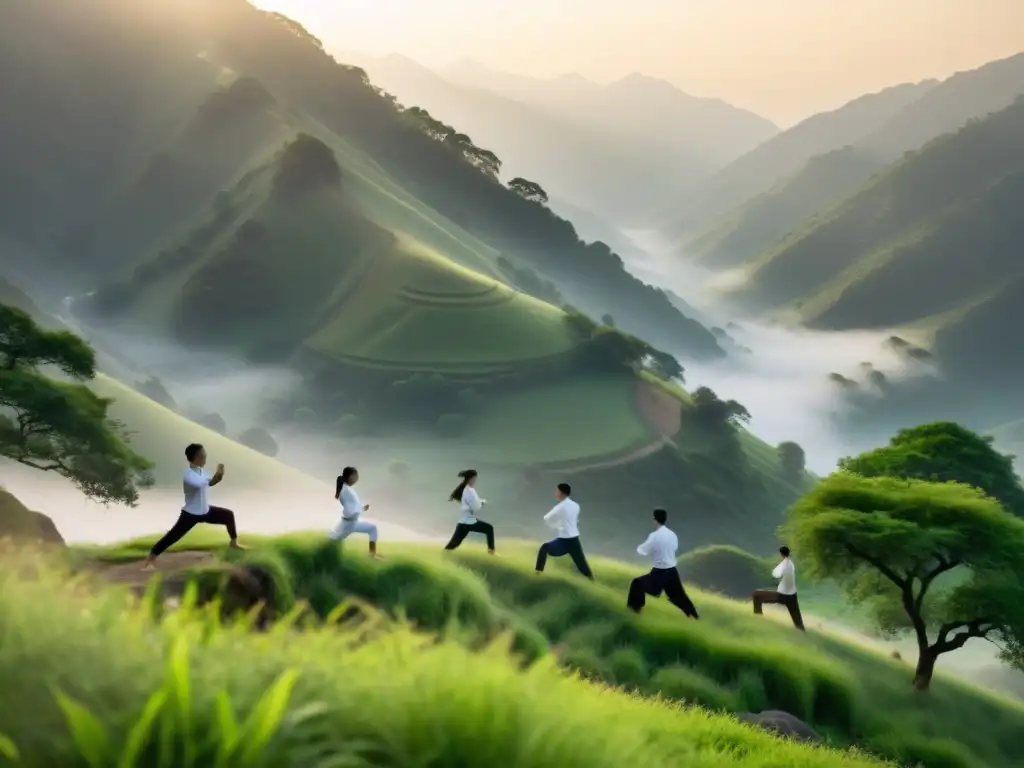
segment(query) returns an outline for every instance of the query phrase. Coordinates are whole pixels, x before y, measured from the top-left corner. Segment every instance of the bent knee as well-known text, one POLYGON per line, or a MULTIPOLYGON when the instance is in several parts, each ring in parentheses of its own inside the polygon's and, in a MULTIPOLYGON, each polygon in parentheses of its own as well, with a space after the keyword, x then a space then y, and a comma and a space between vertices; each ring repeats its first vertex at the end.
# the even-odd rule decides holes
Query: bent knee
POLYGON ((368 529, 368 536, 371 541, 376 542, 378 538, 378 527, 375 525, 370 525, 368 529))

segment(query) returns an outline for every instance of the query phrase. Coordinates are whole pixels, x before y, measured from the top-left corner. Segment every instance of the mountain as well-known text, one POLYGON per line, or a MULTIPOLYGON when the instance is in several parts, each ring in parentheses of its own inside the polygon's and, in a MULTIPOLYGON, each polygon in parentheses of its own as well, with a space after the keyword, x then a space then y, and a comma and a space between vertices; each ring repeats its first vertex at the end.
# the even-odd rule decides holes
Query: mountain
POLYGON ((779 128, 765 118, 717 99, 691 96, 665 80, 634 73, 607 85, 598 85, 577 75, 570 75, 549 79, 528 78, 489 70, 472 62, 461 62, 443 70, 444 76, 454 81, 490 90, 501 95, 542 109, 565 120, 627 141, 631 144, 644 144, 674 171, 680 185, 692 185, 732 160, 777 134, 779 128))
MULTIPOLYGON (((45 281, 49 307, 72 295, 59 311, 98 347, 140 377, 159 376, 167 392, 191 386, 183 367, 271 366, 301 380, 291 392, 254 397, 261 427, 311 434, 329 457, 342 450, 415 466, 433 480, 474 464, 485 468, 508 535, 532 531, 556 481, 588 487, 589 538, 596 551, 622 551, 632 518, 620 513, 629 504, 650 508, 665 503, 706 511, 687 522, 693 545, 723 540, 763 552, 774 547, 779 515, 806 487, 807 477, 784 472, 775 450, 726 420, 714 397, 695 404, 674 384, 681 362, 724 356, 714 334, 680 312, 668 295, 633 278, 606 243, 583 243, 572 225, 551 211, 535 183, 502 184, 500 157, 420 107, 403 106, 358 68, 335 62, 299 24, 240 0, 162 0, 126 9, 115 0, 82 0, 66 27, 63 0, 0 5, 0 30, 13 41, 31 37, 35 44, 5 47, 2 92, 19 109, 4 129, 11 141, 0 145, 0 163, 13 167, 34 195, 18 202, 17 217, 0 212, 0 236, 21 242, 12 276, 28 287, 45 281), (77 142, 66 134, 65 95, 77 114, 77 142)), ((436 512, 447 530, 451 508, 436 512)), ((336 472, 332 457, 319 475, 336 472)))
POLYGON ((880 168, 897 160, 904 152, 919 148, 931 139, 962 127, 966 122, 1006 107, 1024 90, 1024 53, 954 75, 941 82, 931 81, 894 87, 856 100, 836 111, 815 116, 772 139, 719 172, 714 178, 695 189, 677 208, 665 227, 674 237, 684 255, 696 254, 708 266, 731 267, 758 251, 772 247, 778 242, 778 236, 798 227, 801 216, 824 211, 853 192, 880 168), (757 218, 773 206, 782 217, 759 238, 757 218), (734 229, 748 231, 737 253, 726 253, 725 237, 734 229), (800 200, 799 190, 812 188, 822 195, 821 204, 808 212, 809 197, 800 200), (814 156, 850 146, 853 150, 844 156, 808 162, 814 156), (744 205, 771 191, 772 204, 763 200, 744 210, 744 205), (784 184, 788 192, 776 188, 784 184), (804 172, 809 178, 798 178, 804 172))
POLYGON ((813 327, 836 330, 906 326, 916 330, 955 377, 959 373, 1005 388, 1008 377, 1018 382, 1024 374, 1024 357, 1007 353, 1006 334, 1020 322, 1024 283, 1024 267, 1019 246, 1024 236, 1024 220, 1020 215, 1024 201, 1024 96, 1010 106, 929 143, 919 151, 910 153, 842 204, 808 221, 805 228, 756 260, 738 297, 764 309, 789 309, 813 327))
POLYGON ((677 178, 696 173, 697 159, 680 158, 678 165, 668 164, 655 147, 602 133, 599 129, 486 90, 454 84, 405 57, 393 55, 375 59, 365 58, 359 62, 377 85, 396 95, 400 101, 426 108, 432 115, 458 128, 501 157, 504 178, 525 177, 539 182, 549 195, 616 221, 681 190, 677 178))
POLYGON ((938 81, 924 81, 920 83, 899 85, 856 99, 833 111, 817 114, 771 138, 727 165, 708 180, 694 187, 663 215, 663 229, 675 238, 682 241, 699 234, 715 220, 732 212, 745 202, 772 189, 777 184, 800 170, 812 157, 850 145, 875 131, 936 85, 938 81))

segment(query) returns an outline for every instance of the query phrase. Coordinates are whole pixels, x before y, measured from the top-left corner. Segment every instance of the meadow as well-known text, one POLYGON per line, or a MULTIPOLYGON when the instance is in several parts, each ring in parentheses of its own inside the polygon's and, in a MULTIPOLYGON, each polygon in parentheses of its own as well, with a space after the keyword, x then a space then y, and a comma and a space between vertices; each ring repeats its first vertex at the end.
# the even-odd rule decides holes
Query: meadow
MULTIPOLYGON (((866 642, 852 642, 849 634, 833 633, 811 616, 807 635, 795 632, 782 611, 754 618, 748 605, 691 589, 702 620, 687 622, 676 609, 661 600, 653 600, 640 618, 629 614, 622 605, 629 580, 644 567, 598 558, 591 560, 598 582, 584 582, 567 563, 552 562, 543 578, 532 574, 533 545, 504 543, 500 557, 490 558, 472 544, 451 556, 416 545, 389 545, 387 561, 375 562, 312 536, 296 535, 261 541, 240 562, 268 573, 273 585, 269 599, 279 617, 306 604, 316 616, 327 617, 341 604, 366 603, 409 622, 418 632, 440 633, 470 649, 486 648, 501 637, 523 662, 545 664, 552 656, 591 682, 656 700, 643 706, 701 705, 705 721, 713 713, 783 709, 802 718, 836 748, 858 747, 905 765, 929 768, 1011 768, 1024 758, 1018 736, 1024 723, 1024 707, 941 673, 930 693, 923 696, 910 689, 911 668, 904 662, 889 658, 866 642)), ((112 548, 74 550, 76 565, 125 562, 141 558, 149 542, 139 541, 112 548)), ((452 679, 470 685, 463 693, 447 692, 468 705, 478 682, 462 668, 452 679)), ((213 549, 213 540, 200 534, 185 539, 178 549, 213 549)), ((729 750, 711 737, 696 739, 724 759, 724 754, 745 755, 746 749, 729 750)), ((773 749, 763 755, 767 765, 802 765, 796 756, 784 757, 773 749)), ((211 583, 202 576, 217 560, 194 571, 196 585, 211 583)), ((674 733, 695 735, 682 724, 674 733)), ((390 681, 378 683, 382 689, 392 690, 390 681)), ((582 713, 582 703, 571 710, 582 713)))

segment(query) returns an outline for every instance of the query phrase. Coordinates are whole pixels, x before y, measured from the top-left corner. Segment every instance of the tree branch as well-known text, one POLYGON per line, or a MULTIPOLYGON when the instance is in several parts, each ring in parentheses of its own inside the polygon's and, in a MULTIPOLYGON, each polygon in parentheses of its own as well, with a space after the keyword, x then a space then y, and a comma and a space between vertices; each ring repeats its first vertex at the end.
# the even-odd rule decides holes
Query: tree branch
POLYGON ((959 649, 970 639, 974 638, 987 639, 988 635, 999 628, 998 624, 986 618, 982 618, 969 621, 952 622, 944 624, 940 627, 937 640, 930 648, 939 654, 959 649), (949 633, 961 629, 967 630, 949 637, 949 633))
POLYGON ((902 577, 880 560, 862 551, 850 544, 846 543, 843 546, 853 555, 863 560, 875 568, 894 584, 902 590, 906 588, 909 580, 902 577))
POLYGON ((962 563, 956 560, 946 560, 940 557, 936 567, 921 578, 921 585, 920 590, 914 601, 915 608, 919 612, 921 611, 926 593, 935 579, 942 574, 954 569, 962 563))

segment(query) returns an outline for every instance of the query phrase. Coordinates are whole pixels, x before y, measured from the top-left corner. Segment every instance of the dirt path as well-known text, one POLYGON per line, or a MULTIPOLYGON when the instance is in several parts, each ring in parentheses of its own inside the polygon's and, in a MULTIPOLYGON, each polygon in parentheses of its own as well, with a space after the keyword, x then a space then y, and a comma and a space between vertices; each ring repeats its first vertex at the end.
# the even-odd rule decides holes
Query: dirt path
POLYGON ((129 587, 135 590, 143 590, 154 575, 159 574, 164 576, 200 566, 214 563, 218 560, 213 553, 202 551, 165 552, 156 562, 154 571, 142 571, 143 559, 113 564, 97 563, 90 566, 89 570, 108 582, 129 587))

